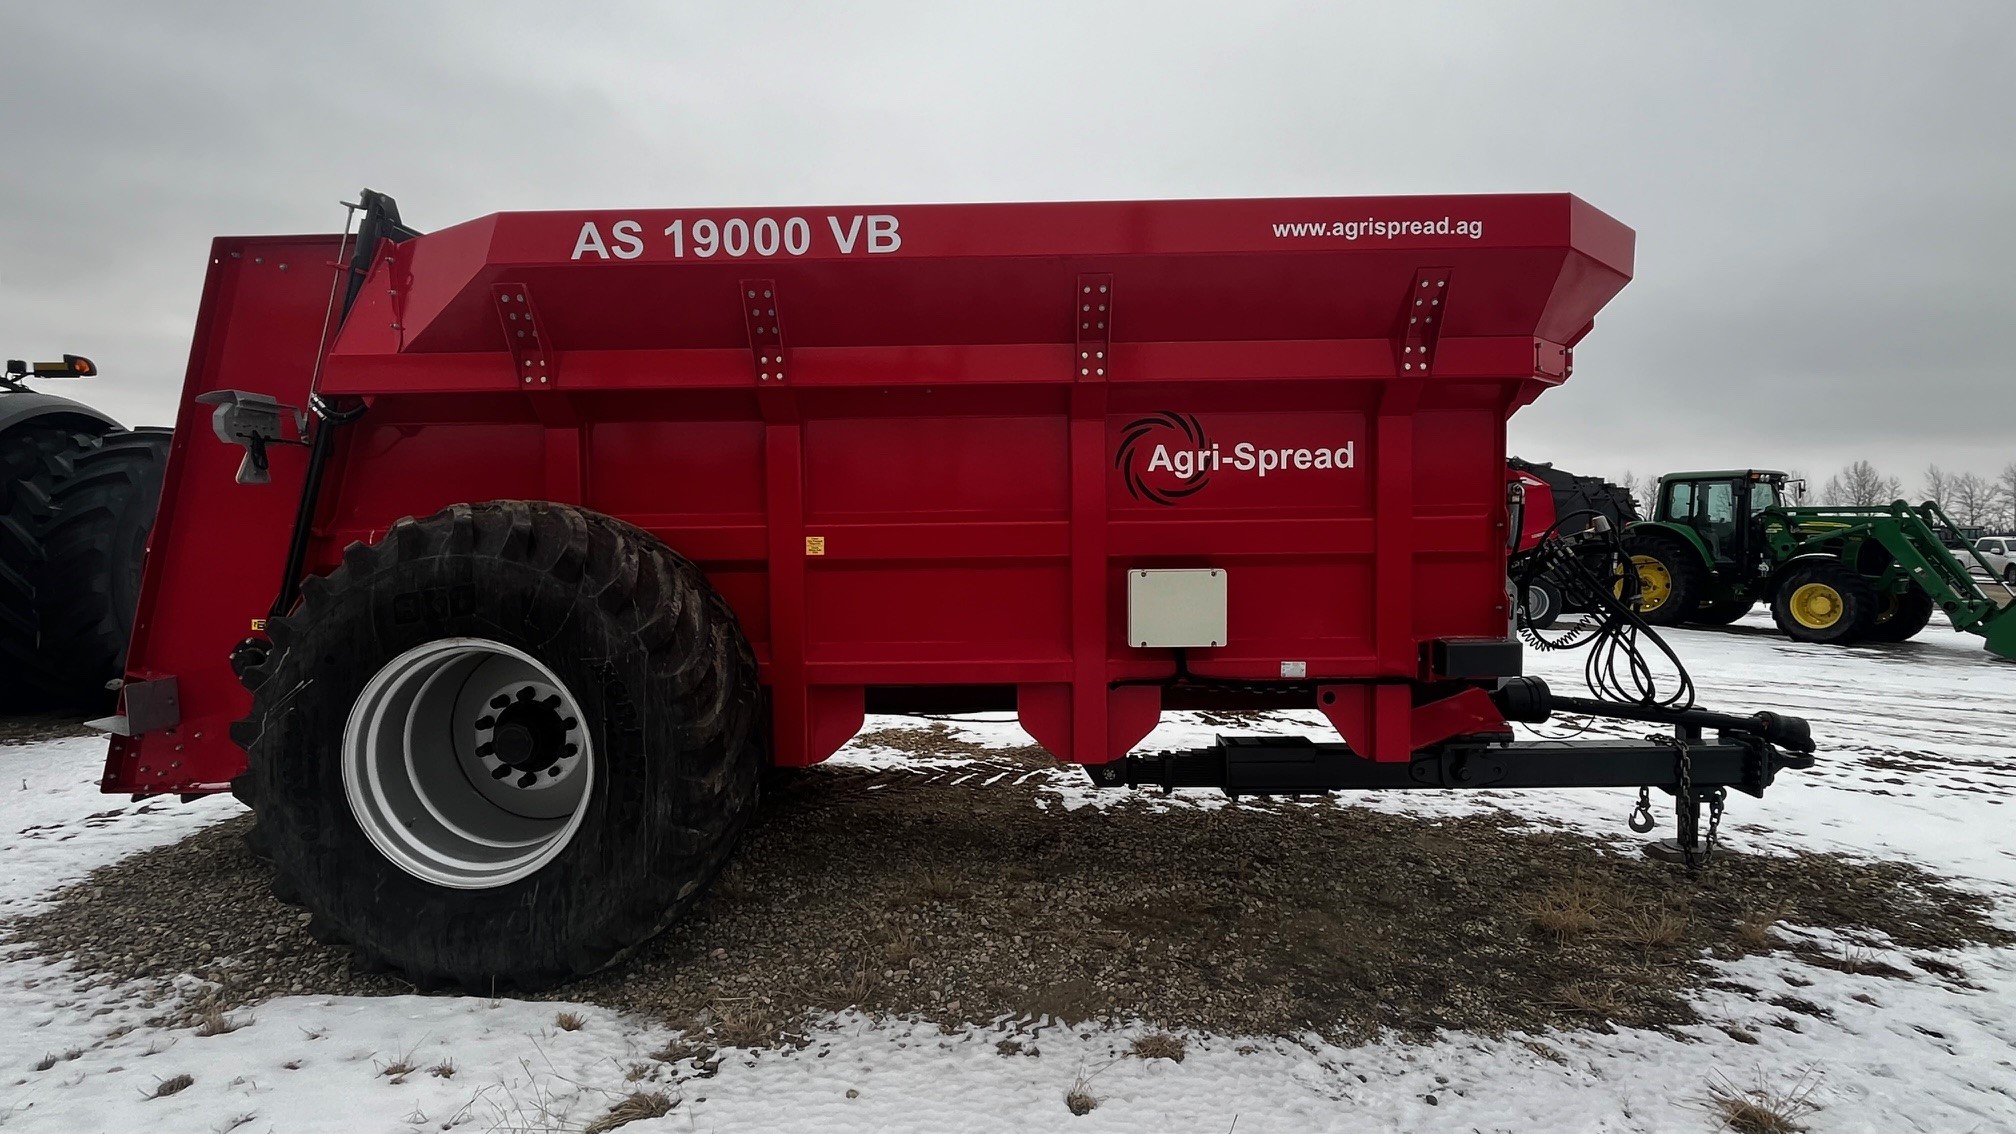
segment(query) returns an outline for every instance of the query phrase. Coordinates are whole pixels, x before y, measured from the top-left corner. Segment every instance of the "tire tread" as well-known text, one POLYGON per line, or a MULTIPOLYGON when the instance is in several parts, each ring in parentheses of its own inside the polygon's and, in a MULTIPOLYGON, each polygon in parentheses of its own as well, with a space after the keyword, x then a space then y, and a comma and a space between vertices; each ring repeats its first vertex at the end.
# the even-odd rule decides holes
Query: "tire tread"
MULTIPOLYGON (((654 672, 674 687, 676 698, 667 708, 681 724, 678 777, 703 796, 690 811, 704 820, 688 839, 668 830, 636 898, 624 903, 616 929, 571 947, 559 964, 529 965, 510 972, 471 974, 424 948, 409 951, 429 958, 395 957, 358 930, 314 911, 313 927, 322 939, 348 948, 363 960, 395 969, 418 987, 456 986, 483 995, 504 987, 532 992, 621 963, 683 914, 723 866, 755 803, 762 747, 755 707, 760 697, 754 656, 730 609, 695 565, 640 529, 613 518, 570 506, 542 502, 500 501, 451 507, 425 520, 401 522, 376 545, 352 545, 329 576, 312 577, 295 612, 268 623, 275 640, 296 642, 295 649, 275 651, 255 689, 252 715, 233 729, 234 738, 249 737, 245 794, 262 827, 273 804, 263 796, 271 777, 259 774, 273 754, 258 721, 283 708, 275 692, 298 685, 302 647, 309 644, 317 614, 344 593, 404 561, 439 554, 461 554, 508 560, 577 582, 580 596, 606 610, 632 606, 655 611, 642 640, 654 672)), ((302 893, 282 841, 265 833, 259 843, 275 848, 275 896, 298 901, 302 893)))

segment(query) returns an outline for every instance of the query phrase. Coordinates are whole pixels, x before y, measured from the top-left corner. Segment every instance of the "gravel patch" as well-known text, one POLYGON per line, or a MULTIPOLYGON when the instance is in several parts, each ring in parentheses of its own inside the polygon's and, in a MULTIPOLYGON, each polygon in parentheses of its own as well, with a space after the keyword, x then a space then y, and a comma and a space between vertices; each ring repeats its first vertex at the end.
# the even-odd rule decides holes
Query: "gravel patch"
POLYGON ((0 718, 0 748, 41 743, 49 740, 81 736, 100 736, 105 735, 83 723, 86 718, 72 714, 53 714, 49 715, 19 716, 0 718))
MULTIPOLYGON (((1818 855, 1767 857, 1724 852, 1698 875, 1503 813, 1435 821, 1388 815, 1342 803, 1244 802, 1218 809, 1159 811, 1143 801, 1065 812, 1042 786, 1049 758, 1039 748, 988 752, 930 731, 894 730, 930 754, 979 756, 979 764, 923 771, 806 770, 775 781, 741 850, 701 907, 627 965, 548 994, 635 1012, 685 1030, 691 1040, 660 1053, 670 1060, 724 1046, 788 1042, 810 1015, 849 1007, 959 1026, 1010 1018, 1142 1022, 1161 1029, 1360 1041, 1384 1034, 1424 1041, 1445 1028, 1490 1033, 1622 1026, 1668 1028, 1700 1022, 1690 1000, 1717 978, 1705 958, 1772 952, 1888 979, 1962 981, 1937 951, 2016 940, 1993 924, 1988 901, 1903 864, 1818 855), (1779 927, 1828 927, 1856 948, 1835 954, 1779 927)), ((242 817, 97 871, 3 933, 29 952, 70 958, 84 977, 132 981, 165 1006, 161 1023, 189 1023, 281 994, 393 994, 412 990, 394 977, 353 970, 346 952, 317 944, 304 931, 305 914, 270 897, 267 871, 244 850, 242 817), (168 982, 189 973, 216 986, 200 1003, 169 994, 168 982)))

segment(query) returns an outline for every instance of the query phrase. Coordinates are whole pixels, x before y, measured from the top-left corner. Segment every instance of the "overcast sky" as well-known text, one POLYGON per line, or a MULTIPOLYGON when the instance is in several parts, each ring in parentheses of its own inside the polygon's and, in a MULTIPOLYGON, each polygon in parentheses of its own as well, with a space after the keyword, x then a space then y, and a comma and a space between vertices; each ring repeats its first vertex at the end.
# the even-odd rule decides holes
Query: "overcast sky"
POLYGON ((291 4, 73 1, 0 7, 0 355, 91 354, 107 375, 78 392, 133 424, 171 421, 211 235, 334 230, 339 201, 366 185, 395 194, 409 222, 429 229, 503 209, 1536 191, 1577 193, 1638 230, 1637 276, 1582 344, 1575 379, 1514 419, 1514 451, 1588 473, 1751 465, 1795 467, 1817 476, 1862 457, 1914 484, 1927 462, 1989 473, 2016 459, 2016 372, 2009 339, 2016 285, 2016 4, 1862 3, 1138 3, 291 4))

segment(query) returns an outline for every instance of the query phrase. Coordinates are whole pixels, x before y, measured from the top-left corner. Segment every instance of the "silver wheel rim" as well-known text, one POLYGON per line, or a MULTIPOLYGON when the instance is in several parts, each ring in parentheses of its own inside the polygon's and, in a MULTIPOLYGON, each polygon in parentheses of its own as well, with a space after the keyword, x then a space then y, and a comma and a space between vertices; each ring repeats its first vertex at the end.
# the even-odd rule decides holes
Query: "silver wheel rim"
POLYGON ((535 873, 562 852, 578 830, 592 795, 595 761, 583 714, 568 688, 547 666, 516 648, 488 639, 448 637, 410 649, 382 667, 360 693, 347 722, 342 747, 342 772, 347 802, 359 826, 379 851, 409 874, 457 890, 504 886, 535 873))
POLYGON ((1550 612, 1551 602, 1547 593, 1544 589, 1536 585, 1527 587, 1525 595, 1526 603, 1526 615, 1529 621, 1537 621, 1546 617, 1550 612))

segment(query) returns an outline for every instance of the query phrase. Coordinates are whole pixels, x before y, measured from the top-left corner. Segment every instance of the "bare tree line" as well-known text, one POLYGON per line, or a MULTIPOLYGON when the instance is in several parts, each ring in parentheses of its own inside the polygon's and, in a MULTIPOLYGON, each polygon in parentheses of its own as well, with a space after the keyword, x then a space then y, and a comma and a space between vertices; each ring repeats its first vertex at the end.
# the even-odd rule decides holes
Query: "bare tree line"
MULTIPOLYGON (((1985 477, 1973 472, 1948 473, 1935 463, 1926 469, 1913 502, 1932 501, 1960 527, 2016 532, 2016 462, 2009 463, 1997 475, 1985 477)), ((1887 504, 1907 496, 1902 478, 1884 474, 1867 460, 1858 460, 1842 468, 1811 492, 1815 503, 1830 506, 1871 506, 1887 504)), ((1642 513, 1652 513, 1658 484, 1657 476, 1639 476, 1627 470, 1616 483, 1630 491, 1642 513)), ((1802 473, 1793 470, 1788 476, 1800 480, 1806 479, 1802 473)))
POLYGON ((1928 466, 1922 482, 1921 499, 1936 503, 1961 527, 1999 528, 2016 532, 2016 462, 2011 462, 1994 477, 1983 477, 1971 472, 1947 473, 1936 464, 1928 466))

